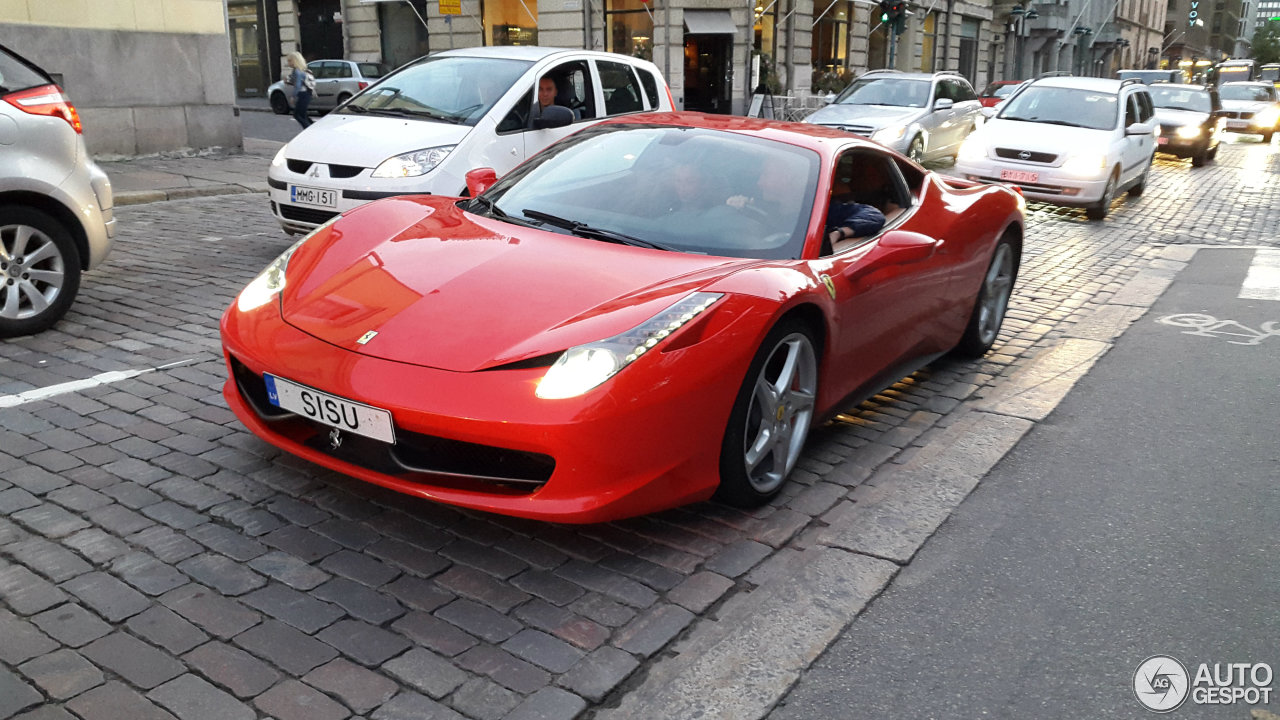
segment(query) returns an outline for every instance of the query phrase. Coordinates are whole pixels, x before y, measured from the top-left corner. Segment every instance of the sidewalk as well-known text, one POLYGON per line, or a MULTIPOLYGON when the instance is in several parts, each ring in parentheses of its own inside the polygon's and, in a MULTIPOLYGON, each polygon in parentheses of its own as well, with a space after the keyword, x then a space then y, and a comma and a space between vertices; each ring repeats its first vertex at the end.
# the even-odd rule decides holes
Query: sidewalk
POLYGON ((216 195, 260 192, 267 193, 267 169, 271 159, 284 143, 250 138, 244 138, 244 152, 215 151, 204 154, 179 155, 169 154, 98 163, 111 179, 116 206, 216 195))

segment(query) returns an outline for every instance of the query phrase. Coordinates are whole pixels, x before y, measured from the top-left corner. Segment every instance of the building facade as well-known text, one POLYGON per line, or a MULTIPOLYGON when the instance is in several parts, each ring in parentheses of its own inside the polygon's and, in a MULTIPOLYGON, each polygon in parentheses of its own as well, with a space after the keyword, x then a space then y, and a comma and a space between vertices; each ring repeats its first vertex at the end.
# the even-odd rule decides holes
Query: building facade
POLYGON ((228 48, 227 17, 223 0, 10 0, 0 3, 0 42, 58 76, 82 117, 86 144, 90 153, 100 157, 129 156, 175 150, 243 146, 232 78, 227 71, 232 59, 228 48))

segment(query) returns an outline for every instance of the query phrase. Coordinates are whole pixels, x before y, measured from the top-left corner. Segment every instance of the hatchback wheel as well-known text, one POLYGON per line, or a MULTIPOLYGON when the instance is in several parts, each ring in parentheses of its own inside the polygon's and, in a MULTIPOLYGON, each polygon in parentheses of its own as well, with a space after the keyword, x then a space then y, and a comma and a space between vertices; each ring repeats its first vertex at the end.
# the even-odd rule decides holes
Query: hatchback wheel
POLYGON ((279 92, 274 92, 270 98, 270 104, 274 113, 282 115, 288 114, 290 110, 289 104, 283 93, 279 92))
POLYGON ((720 464, 721 481, 716 496, 729 504, 746 507, 760 505, 776 495, 797 461, 806 439, 814 413, 818 380, 816 344, 809 330, 798 321, 783 321, 770 332, 755 355, 733 407, 722 445, 720 464))
POLYGON ((1086 216, 1092 220, 1102 220, 1109 214, 1110 208, 1116 194, 1116 187, 1118 183, 1118 169, 1109 177, 1101 198, 1097 204, 1086 209, 1086 216))
POLYGON ((38 210, 20 206, 0 206, 0 260, 0 338, 31 334, 50 327, 67 312, 78 290, 81 270, 79 254, 67 229, 58 220, 38 210))

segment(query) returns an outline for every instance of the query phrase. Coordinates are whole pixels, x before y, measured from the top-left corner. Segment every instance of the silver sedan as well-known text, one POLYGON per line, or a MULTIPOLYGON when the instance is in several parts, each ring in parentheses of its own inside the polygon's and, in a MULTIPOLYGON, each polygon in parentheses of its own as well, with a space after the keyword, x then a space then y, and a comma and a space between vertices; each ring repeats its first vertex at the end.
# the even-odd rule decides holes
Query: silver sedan
MULTIPOLYGON (((316 78, 316 86, 309 110, 329 110, 341 104, 357 93, 375 82, 387 73, 387 68, 380 63, 343 60, 316 60, 308 63, 308 68, 316 78)), ((282 80, 269 86, 267 94, 273 111, 279 114, 288 114, 293 107, 295 92, 291 83, 286 82, 291 70, 285 69, 282 80)))

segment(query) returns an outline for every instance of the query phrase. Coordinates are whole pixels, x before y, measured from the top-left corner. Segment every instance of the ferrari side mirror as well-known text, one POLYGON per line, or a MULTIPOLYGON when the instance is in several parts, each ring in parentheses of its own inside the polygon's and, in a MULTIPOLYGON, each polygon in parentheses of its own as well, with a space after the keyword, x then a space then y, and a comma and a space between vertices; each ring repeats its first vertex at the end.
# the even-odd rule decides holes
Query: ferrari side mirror
POLYGON ((483 193, 496 182, 496 171, 492 168, 485 167, 474 169, 466 173, 465 180, 468 192, 471 197, 475 197, 483 193))

